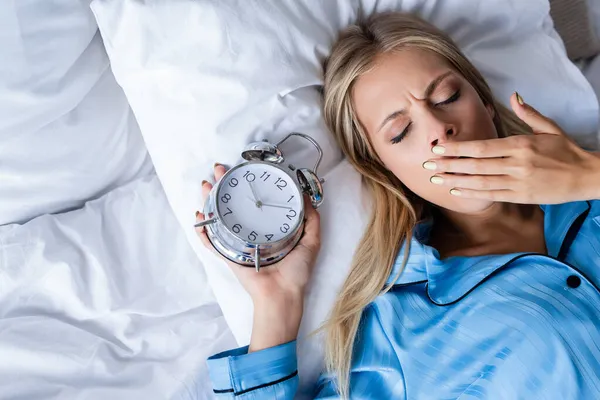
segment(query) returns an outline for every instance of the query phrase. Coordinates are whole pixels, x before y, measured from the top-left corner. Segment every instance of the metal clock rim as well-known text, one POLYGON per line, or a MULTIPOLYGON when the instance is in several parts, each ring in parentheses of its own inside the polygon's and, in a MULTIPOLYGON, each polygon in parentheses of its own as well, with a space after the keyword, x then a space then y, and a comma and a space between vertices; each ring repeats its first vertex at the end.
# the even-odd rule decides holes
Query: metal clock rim
MULTIPOLYGON (((214 212, 217 216, 217 220, 221 222, 222 227, 229 233, 250 247, 260 246, 262 244, 249 242, 230 229, 224 221, 218 206, 218 197, 217 195, 222 184, 229 175, 240 168, 245 166, 254 164, 265 165, 278 169, 284 174, 293 179, 283 168, 278 165, 265 161, 253 160, 251 161, 246 161, 236 165, 228 170, 217 183, 214 188, 215 201, 214 208, 214 212)), ((294 233, 301 225, 304 221, 304 206, 305 208, 303 193, 302 189, 294 183, 297 188, 300 195, 300 201, 301 205, 300 210, 299 217, 295 225, 289 230, 294 233)))
MULTIPOLYGON (((245 267, 256 267, 256 259, 252 259, 253 255, 256 255, 255 251, 245 255, 224 245, 218 238, 218 235, 213 231, 212 226, 208 226, 207 232, 210 242, 214 249, 224 257, 235 263, 245 267)), ((278 251, 282 251, 286 254, 294 248, 300 240, 302 236, 302 230, 298 230, 287 239, 282 242, 282 247, 278 251)), ((267 266, 276 263, 282 259, 281 255, 271 255, 271 257, 264 261, 259 262, 260 266, 267 266)), ((254 248, 254 250, 260 246, 252 246, 248 245, 247 248, 254 248)), ((260 249, 262 254, 264 249, 260 249)))

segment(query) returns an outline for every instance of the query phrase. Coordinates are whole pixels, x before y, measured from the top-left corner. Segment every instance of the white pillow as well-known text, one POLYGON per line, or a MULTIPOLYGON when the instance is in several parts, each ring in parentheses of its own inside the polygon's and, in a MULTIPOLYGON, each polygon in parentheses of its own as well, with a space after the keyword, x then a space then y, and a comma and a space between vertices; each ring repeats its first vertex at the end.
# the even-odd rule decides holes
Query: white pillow
MULTIPOLYGON (((368 207, 357 201, 362 189, 357 173, 345 163, 340 164, 341 155, 322 120, 319 89, 322 82, 322 63, 340 29, 355 20, 359 9, 365 13, 393 9, 416 12, 451 34, 485 76, 499 98, 506 103, 514 90, 518 90, 526 100, 560 122, 566 130, 582 139, 597 131, 598 103, 588 83, 577 68, 568 61, 561 41, 553 31, 547 1, 507 2, 503 0, 453 0, 435 1, 401 0, 275 1, 251 0, 242 1, 94 0, 92 4, 117 80, 124 89, 140 125, 158 174, 177 217, 186 230, 188 239, 204 262, 208 276, 224 314, 239 343, 248 344, 251 331, 252 309, 249 298, 227 267, 201 246, 192 228, 195 210, 201 208, 200 181, 211 174, 213 162, 237 163, 243 146, 248 142, 265 138, 276 140, 293 130, 311 134, 324 148, 325 159, 320 173, 326 173, 325 200, 321 213, 324 242, 307 302, 300 335, 313 330, 326 315, 344 278, 368 214, 368 207)), ((299 343, 301 389, 307 392, 322 366, 317 341, 299 343)), ((312 165, 314 160, 309 149, 299 152, 294 164, 312 165)))
POLYGON ((85 200, 97 197, 115 187, 153 170, 137 124, 122 90, 117 84, 109 67, 109 62, 88 1, 56 0, 25 1, 0 1, 0 182, 0 225, 15 222, 23 222, 41 214, 63 211, 81 206, 85 200))

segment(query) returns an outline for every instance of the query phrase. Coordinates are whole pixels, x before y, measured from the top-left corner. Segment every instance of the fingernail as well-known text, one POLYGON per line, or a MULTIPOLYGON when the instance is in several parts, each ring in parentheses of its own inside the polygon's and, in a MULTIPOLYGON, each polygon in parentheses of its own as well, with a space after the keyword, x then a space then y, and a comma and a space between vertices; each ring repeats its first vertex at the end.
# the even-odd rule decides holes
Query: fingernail
POLYGON ((428 161, 423 164, 423 168, 427 169, 428 170, 436 170, 437 168, 437 166, 435 162, 431 161, 428 161))
POLYGON ((524 105, 524 101, 523 99, 518 92, 515 92, 518 103, 522 106, 524 105))
POLYGON ((207 183, 209 182, 205 180, 203 180, 201 185, 203 186, 207 183))
POLYGON ((442 185, 444 183, 444 179, 442 177, 438 176, 432 176, 430 179, 431 183, 438 185, 442 185))
POLYGON ((216 168, 222 164, 216 163, 214 163, 214 168, 216 168))
POLYGON ((198 211, 196 211, 195 216, 197 219, 200 215, 200 212, 198 211))
POLYGON ((451 195, 457 196, 461 196, 462 194, 462 192, 460 190, 456 189, 451 189, 450 192, 451 195))
POLYGON ((432 148, 432 152, 435 154, 441 155, 445 153, 446 150, 445 147, 444 147, 440 145, 437 145, 432 148))

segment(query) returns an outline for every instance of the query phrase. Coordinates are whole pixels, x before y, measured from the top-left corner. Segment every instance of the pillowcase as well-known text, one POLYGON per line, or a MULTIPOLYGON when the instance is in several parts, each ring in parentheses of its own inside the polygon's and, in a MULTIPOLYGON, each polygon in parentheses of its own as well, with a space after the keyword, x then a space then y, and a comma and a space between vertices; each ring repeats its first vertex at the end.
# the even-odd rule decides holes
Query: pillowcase
POLYGON ((0 225, 26 221, 41 214, 58 212, 80 207, 86 200, 97 197, 113 188, 152 171, 152 166, 137 124, 122 89, 116 83, 95 21, 87 1, 56 0, 0 1, 0 44, 3 60, 0 64, 0 225))
MULTIPOLYGON (((578 140, 595 139, 598 120, 598 102, 587 81, 567 57, 562 43, 553 29, 547 1, 507 2, 503 0, 403 0, 272 1, 256 0, 235 1, 167 0, 94 0, 92 7, 104 39, 115 76, 127 95, 170 203, 188 238, 204 264, 216 297, 239 344, 248 344, 252 325, 252 302, 227 266, 201 245, 193 230, 194 212, 202 207, 200 181, 211 175, 214 161, 232 165, 240 161, 240 153, 246 143, 266 138, 275 142, 291 131, 299 131, 310 135, 323 147, 324 159, 319 173, 325 176, 325 201, 321 209, 323 242, 312 285, 309 289, 300 336, 312 331, 325 318, 346 275, 356 245, 362 234, 369 211, 368 202, 360 202, 362 191, 360 176, 341 159, 341 154, 324 124, 321 113, 322 62, 327 55, 340 29, 355 21, 358 15, 393 9, 417 13, 451 35, 488 80, 498 98, 507 103, 513 91, 518 90, 528 102, 556 120, 578 140)), ((316 340, 299 341, 300 394, 310 392, 310 387, 322 367, 322 350, 316 340)), ((311 147, 291 145, 283 150, 295 166, 313 166, 314 158, 311 147)))

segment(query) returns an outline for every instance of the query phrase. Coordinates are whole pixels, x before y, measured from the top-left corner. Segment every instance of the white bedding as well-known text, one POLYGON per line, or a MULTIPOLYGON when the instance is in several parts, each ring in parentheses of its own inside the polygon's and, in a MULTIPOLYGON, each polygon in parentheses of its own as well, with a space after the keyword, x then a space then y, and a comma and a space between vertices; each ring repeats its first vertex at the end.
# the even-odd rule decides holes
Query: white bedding
POLYGON ((204 270, 185 238, 168 205, 126 97, 113 76, 103 44, 87 0, 34 0, 0 2, 0 400, 66 399, 165 399, 173 397, 213 398, 204 361, 209 355, 236 345, 208 284, 204 270))
POLYGON ((103 43, 89 7, 89 0, 32 0, 28 1, 0 1, 0 225, 17 222, 24 222, 41 214, 58 212, 81 207, 87 199, 96 198, 121 185, 152 172, 153 168, 136 121, 122 89, 118 86, 112 73, 103 43))
POLYGON ((204 360, 212 354, 236 345, 207 282, 205 273, 172 213, 156 176, 149 176, 118 189, 78 210, 63 214, 40 216, 23 225, 0 226, 0 399, 12 400, 63 399, 165 399, 175 397, 206 399, 213 398, 204 360), (191 391, 202 390, 195 397, 186 395, 191 391))
MULTIPOLYGON (((25 224, 0 226, 0 400, 75 399, 213 399, 204 360, 213 353, 237 346, 208 284, 203 268, 171 210, 156 176, 150 175, 115 190, 77 210, 55 215, 37 215, 79 206, 85 200, 99 195, 150 170, 135 121, 99 47, 99 36, 82 29, 104 67, 95 74, 88 90, 70 92, 71 105, 61 95, 44 99, 43 90, 32 93, 13 85, 10 92, 0 85, 0 105, 11 104, 14 98, 34 100, 30 108, 20 108, 23 114, 4 112, 0 127, 0 196, 0 225, 9 221, 33 219, 25 224), (31 114, 43 104, 45 118, 31 114), (19 156, 33 156, 31 164, 19 156)), ((333 227, 349 229, 358 216, 333 212, 334 202, 324 205, 325 246, 333 254, 338 254, 340 264, 348 265, 355 242, 335 241, 333 227)), ((360 185, 355 174, 345 162, 328 174, 330 189, 338 191, 339 198, 352 198, 360 185)), ((0 5, 0 22, 5 29, 15 29, 16 1, 0 5), (2 13, 3 7, 13 8, 14 14, 2 13)), ((324 318, 326 311, 313 296, 308 308, 315 310, 303 324, 312 326, 324 318)), ((600 62, 600 57, 583 71, 600 94, 600 62)), ((90 78, 90 69, 65 67, 64 84, 70 79, 90 78)), ((337 280, 322 268, 314 279, 325 282, 337 280)), ((331 288, 320 300, 330 303, 335 295, 335 288, 331 288)), ((15 68, 18 63, 7 63, 4 52, 0 68, 15 68)), ((358 213, 363 208, 353 200, 351 211, 358 213)), ((53 4, 77 4, 61 0, 52 0, 53 4)), ((12 37, 0 35, 0 46, 12 37)), ((70 88, 81 89, 79 81, 70 88)))

